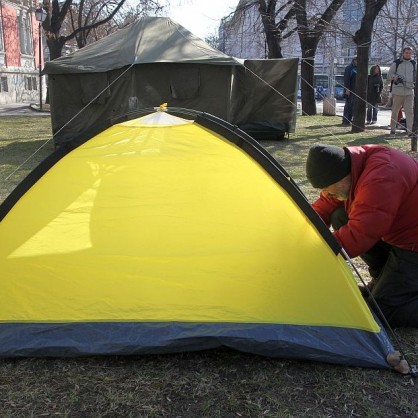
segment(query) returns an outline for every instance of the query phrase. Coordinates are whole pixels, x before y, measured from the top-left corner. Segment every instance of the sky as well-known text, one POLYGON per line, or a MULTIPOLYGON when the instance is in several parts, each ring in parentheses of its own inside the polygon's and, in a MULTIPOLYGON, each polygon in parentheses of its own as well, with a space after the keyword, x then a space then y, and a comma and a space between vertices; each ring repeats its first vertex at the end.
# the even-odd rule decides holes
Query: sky
POLYGON ((234 11, 240 0, 171 0, 170 2, 171 6, 167 16, 183 26, 191 32, 203 39, 209 35, 217 34, 217 29, 219 26, 221 19, 234 11))

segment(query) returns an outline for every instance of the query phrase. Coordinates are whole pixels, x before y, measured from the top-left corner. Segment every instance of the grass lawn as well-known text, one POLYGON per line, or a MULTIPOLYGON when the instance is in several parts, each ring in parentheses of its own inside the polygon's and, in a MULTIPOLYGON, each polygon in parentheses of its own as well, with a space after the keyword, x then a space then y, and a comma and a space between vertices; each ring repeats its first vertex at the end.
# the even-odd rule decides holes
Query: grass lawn
POLYGON ((41 116, 37 117, 33 116, 12 116, 10 117, 0 117, 0 177, 1 181, 0 190, 0 202, 4 200, 13 189, 35 166, 54 150, 52 138, 50 116, 41 116))
MULTIPOLYGON (((186 417, 223 417, 418 417, 418 381, 387 370, 356 368, 306 362, 265 358, 224 349, 168 355, 132 357, 99 357, 76 359, 0 359, 0 417, 39 417, 43 416, 76 417, 186 417)), ((404 137, 388 140, 387 131, 373 126, 360 134, 352 134, 349 129, 340 125, 341 119, 337 117, 308 117, 298 116, 297 132, 288 140, 280 142, 267 141, 262 144, 285 168, 311 201, 318 195, 305 180, 305 160, 310 145, 317 142, 339 145, 350 145, 372 143, 389 145, 407 152, 411 147, 409 138, 404 137)), ((4 199, 16 185, 34 166, 54 149, 48 117, 27 117, 0 117, 0 202, 4 199)), ((418 329, 400 329, 395 332, 412 364, 418 364, 418 329)), ((355 260, 363 273, 367 274, 361 262, 355 260)))

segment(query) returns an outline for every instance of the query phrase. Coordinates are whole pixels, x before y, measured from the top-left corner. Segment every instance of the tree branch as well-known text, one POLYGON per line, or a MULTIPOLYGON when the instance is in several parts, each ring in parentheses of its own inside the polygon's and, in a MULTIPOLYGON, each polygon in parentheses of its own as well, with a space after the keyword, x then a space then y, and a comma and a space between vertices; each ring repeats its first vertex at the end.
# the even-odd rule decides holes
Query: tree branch
POLYGON ((127 0, 120 0, 120 1, 111 14, 104 19, 101 20, 86 26, 78 28, 74 32, 69 35, 65 37, 65 41, 68 41, 72 39, 79 33, 83 31, 90 30, 99 26, 111 20, 119 10, 125 2, 127 0))

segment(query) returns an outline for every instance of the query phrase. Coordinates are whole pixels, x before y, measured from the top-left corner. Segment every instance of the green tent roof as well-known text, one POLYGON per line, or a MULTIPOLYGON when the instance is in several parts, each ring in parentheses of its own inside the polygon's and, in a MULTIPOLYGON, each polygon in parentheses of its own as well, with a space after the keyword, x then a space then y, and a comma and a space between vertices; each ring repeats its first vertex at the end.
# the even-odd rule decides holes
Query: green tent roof
POLYGON ((168 18, 156 17, 144 17, 138 21, 96 42, 68 55, 47 63, 45 67, 45 74, 60 74, 70 72, 104 72, 133 64, 141 64, 161 62, 192 63, 238 65, 240 61, 215 49, 180 25, 168 18))

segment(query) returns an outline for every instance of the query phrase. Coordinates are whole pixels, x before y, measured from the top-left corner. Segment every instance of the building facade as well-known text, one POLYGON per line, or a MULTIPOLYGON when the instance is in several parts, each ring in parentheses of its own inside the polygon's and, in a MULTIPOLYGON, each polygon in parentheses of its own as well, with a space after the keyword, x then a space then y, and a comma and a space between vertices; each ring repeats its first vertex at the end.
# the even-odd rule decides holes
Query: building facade
MULTIPOLYGON (((38 23, 35 18, 35 10, 37 5, 34 1, 28 0, 0 0, 0 103, 2 104, 35 101, 39 99, 39 65, 43 63, 44 51, 39 49, 39 40, 40 28, 38 23)), ((41 44, 45 45, 45 41, 41 44)))

